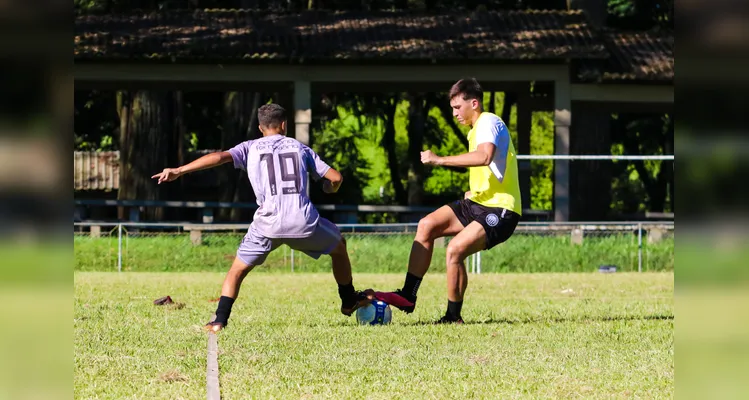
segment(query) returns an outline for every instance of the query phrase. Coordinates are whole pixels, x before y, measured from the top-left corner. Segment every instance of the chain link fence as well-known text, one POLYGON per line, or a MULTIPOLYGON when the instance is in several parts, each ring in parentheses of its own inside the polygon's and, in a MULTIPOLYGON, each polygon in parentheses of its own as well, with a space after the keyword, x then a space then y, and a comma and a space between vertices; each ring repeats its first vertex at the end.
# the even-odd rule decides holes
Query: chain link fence
MULTIPOLYGON (((658 223, 607 223, 585 224, 561 223, 521 223, 509 240, 489 250, 485 250, 468 257, 466 265, 470 273, 509 272, 669 271, 674 269, 674 225, 658 223)), ((76 271, 226 271, 235 257, 237 247, 246 233, 247 225, 180 225, 137 223, 108 224, 76 223, 74 237, 76 271)), ((417 224, 395 224, 351 225, 341 224, 340 228, 347 241, 348 250, 354 272, 406 272, 410 252, 417 224)), ((284 245, 272 252, 264 264, 254 270, 273 272, 330 272, 330 258, 325 256, 317 260, 284 245)), ((430 271, 445 272, 446 251, 451 238, 440 238, 435 242, 430 271)))

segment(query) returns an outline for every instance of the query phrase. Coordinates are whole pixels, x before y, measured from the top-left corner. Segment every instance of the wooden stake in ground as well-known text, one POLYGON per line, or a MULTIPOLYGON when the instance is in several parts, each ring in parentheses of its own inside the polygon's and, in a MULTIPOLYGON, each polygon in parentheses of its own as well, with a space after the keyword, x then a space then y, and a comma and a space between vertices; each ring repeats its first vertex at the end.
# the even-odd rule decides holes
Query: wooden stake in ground
POLYGON ((219 380, 218 357, 218 352, 217 335, 211 331, 208 335, 207 369, 206 373, 207 379, 207 400, 220 400, 219 380))

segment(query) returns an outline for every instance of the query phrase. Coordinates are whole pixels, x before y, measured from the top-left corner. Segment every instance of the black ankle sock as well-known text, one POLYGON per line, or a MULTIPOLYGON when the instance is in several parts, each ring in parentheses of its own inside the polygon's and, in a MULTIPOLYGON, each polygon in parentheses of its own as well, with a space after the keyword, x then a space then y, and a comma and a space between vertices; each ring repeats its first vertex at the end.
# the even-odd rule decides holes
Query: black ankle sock
POLYGON ((448 305, 447 309, 446 316, 454 320, 457 320, 461 318, 462 301, 458 302, 453 302, 448 300, 448 305))
POLYGON ((339 284, 338 289, 339 297, 344 301, 352 299, 356 296, 356 292, 355 290, 352 282, 348 282, 350 283, 343 285, 339 284))
POLYGON ((413 301, 416 299, 418 290, 421 282, 423 278, 414 275, 410 273, 407 273, 405 282, 402 290, 403 294, 407 297, 408 300, 413 301))
POLYGON ((221 296, 219 302, 216 312, 216 317, 214 322, 222 323, 226 325, 231 312, 232 306, 235 300, 235 299, 225 296, 221 296))

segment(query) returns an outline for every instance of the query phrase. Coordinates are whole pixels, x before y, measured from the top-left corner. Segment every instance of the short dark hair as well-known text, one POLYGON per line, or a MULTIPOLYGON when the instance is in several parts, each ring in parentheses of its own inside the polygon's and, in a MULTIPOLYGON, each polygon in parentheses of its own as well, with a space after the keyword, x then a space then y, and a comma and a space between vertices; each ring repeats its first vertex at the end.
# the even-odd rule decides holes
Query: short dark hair
POLYGON ((285 122, 287 118, 286 110, 278 104, 272 103, 259 107, 257 114, 259 125, 274 129, 280 128, 282 122, 285 122))
POLYGON ((477 80, 473 78, 467 79, 462 79, 455 83, 451 88, 449 94, 449 99, 452 100, 455 96, 461 95, 463 100, 470 100, 474 99, 478 100, 481 105, 483 102, 483 90, 477 80))

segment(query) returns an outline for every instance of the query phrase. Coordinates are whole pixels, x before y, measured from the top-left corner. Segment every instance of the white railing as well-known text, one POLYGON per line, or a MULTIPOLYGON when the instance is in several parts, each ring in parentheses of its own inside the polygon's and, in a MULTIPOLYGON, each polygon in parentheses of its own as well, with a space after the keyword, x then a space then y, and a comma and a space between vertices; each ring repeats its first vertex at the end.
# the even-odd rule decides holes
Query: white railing
MULTIPOLYGON (((525 222, 519 224, 513 236, 505 243, 487 251, 481 251, 467 258, 466 266, 471 273, 480 274, 482 270, 499 271, 497 264, 526 259, 530 262, 548 263, 555 254, 549 254, 544 258, 543 253, 559 251, 574 253, 573 246, 588 246, 592 255, 579 262, 603 266, 613 259, 620 269, 638 271, 660 269, 655 263, 668 263, 673 267, 673 244, 665 250, 661 247, 655 261, 647 259, 662 240, 673 240, 674 223, 634 222, 525 222), (522 245, 527 254, 515 254, 514 261, 503 258, 504 253, 517 253, 517 246, 523 239, 529 242, 522 245)), ((220 246, 227 251, 235 250, 249 224, 203 224, 164 222, 75 222, 74 227, 76 240, 76 263, 92 262, 98 269, 138 270, 140 264, 148 264, 161 256, 166 267, 171 262, 195 263, 208 262, 200 254, 192 256, 199 247, 220 246), (86 246, 97 240, 104 244, 91 251, 94 255, 86 253, 86 246), (167 245, 155 246, 148 243, 148 238, 167 241, 167 245), (146 255, 145 247, 154 254, 146 255), (173 261, 179 257, 183 261, 173 261)), ((337 224, 349 242, 376 252, 379 246, 399 263, 406 257, 417 228, 417 223, 394 223, 390 224, 337 224)), ((285 266, 292 272, 304 270, 303 263, 311 262, 284 246, 277 253, 275 262, 285 266)), ((444 266, 443 253, 450 239, 437 239, 432 265, 444 266)), ((583 270, 590 270, 591 265, 582 265, 583 270)))

